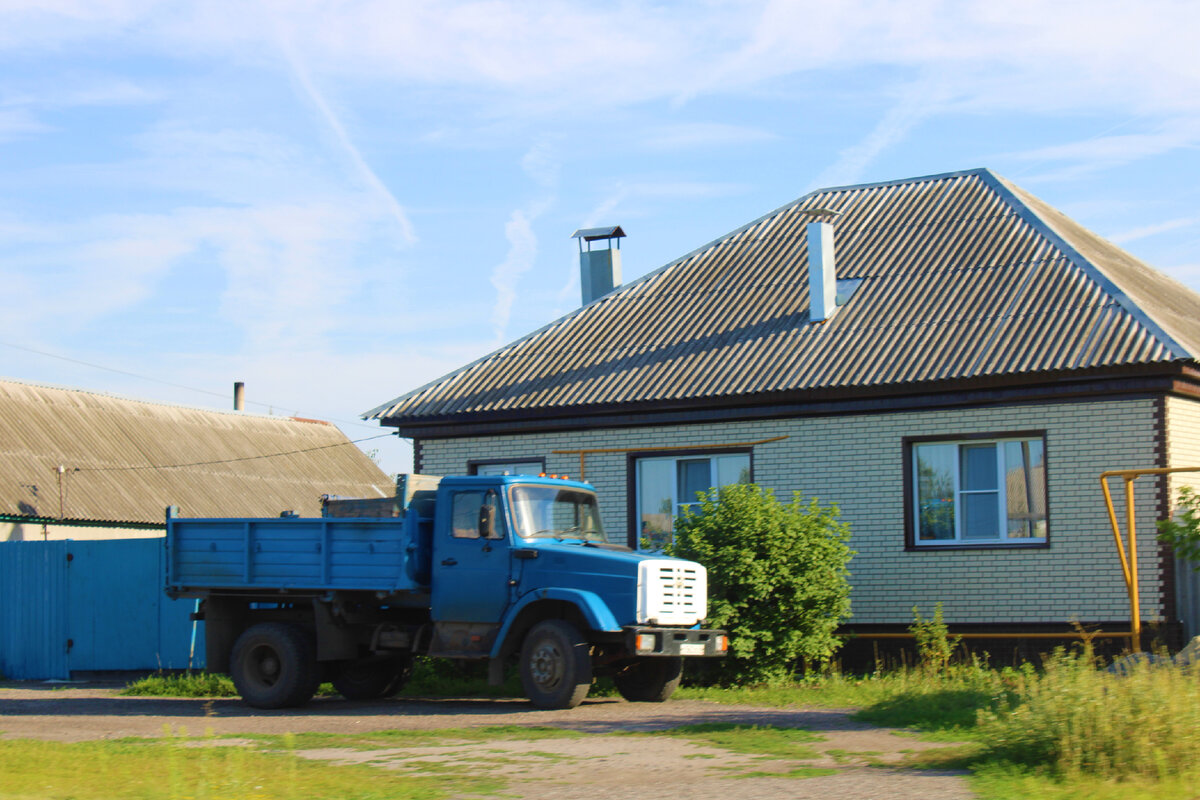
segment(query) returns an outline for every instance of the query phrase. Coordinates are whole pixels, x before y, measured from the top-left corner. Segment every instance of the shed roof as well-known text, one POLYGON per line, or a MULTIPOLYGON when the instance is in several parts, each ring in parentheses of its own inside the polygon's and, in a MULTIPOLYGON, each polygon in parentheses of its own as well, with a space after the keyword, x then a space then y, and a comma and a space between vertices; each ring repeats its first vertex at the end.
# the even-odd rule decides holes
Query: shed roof
POLYGON ((1032 381, 1056 375, 1195 361, 1200 353, 1200 296, 988 170, 975 170, 815 191, 728 234, 473 363, 364 414, 400 428, 553 412, 561 414, 720 402, 769 403, 777 398, 881 388, 920 391, 922 387, 1000 376, 1032 381), (837 277, 862 280, 851 299, 828 322, 810 324, 806 225, 817 210, 835 212, 837 277))
POLYGON ((390 479, 333 425, 315 421, 206 410, 124 399, 101 394, 0 380, 0 515, 84 521, 162 523, 167 505, 178 505, 185 516, 274 516, 291 509, 305 516, 318 516, 322 493, 374 498, 395 493, 390 479), (63 466, 61 512, 58 467, 63 466))

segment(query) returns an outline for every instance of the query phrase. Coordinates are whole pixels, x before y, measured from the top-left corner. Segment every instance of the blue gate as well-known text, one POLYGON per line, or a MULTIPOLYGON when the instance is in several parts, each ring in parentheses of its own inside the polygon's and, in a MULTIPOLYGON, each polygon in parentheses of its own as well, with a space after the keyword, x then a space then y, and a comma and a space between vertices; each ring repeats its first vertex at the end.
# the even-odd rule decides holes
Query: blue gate
MULTIPOLYGON (((11 679, 69 679, 73 672, 119 670, 179 669, 188 667, 193 626, 189 616, 194 607, 194 600, 171 600, 164 595, 164 538, 145 539, 0 543, 0 673, 11 679)), ((203 668, 203 625, 199 629, 192 667, 203 668)))

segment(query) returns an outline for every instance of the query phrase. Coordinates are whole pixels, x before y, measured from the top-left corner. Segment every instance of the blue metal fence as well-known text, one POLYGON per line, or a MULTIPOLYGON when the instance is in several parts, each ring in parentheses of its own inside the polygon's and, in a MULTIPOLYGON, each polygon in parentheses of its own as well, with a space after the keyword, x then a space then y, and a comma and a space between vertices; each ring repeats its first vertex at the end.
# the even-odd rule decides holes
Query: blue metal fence
MULTIPOLYGON (((175 669, 187 667, 193 626, 189 616, 194 607, 194 600, 171 600, 164 595, 164 539, 147 539, 0 543, 0 673, 11 679, 70 679, 71 673, 85 671, 175 669)), ((203 629, 201 624, 192 667, 203 668, 203 629)))

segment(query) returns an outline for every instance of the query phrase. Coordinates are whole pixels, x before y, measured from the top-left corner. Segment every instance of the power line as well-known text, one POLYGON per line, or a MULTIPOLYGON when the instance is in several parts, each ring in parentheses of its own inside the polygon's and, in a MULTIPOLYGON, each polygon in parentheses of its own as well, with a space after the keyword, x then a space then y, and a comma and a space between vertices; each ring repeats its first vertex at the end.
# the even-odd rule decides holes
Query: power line
MULTIPOLYGON (((223 393, 177 383, 116 368, 106 366, 9 342, 0 341, 0 345, 15 349, 96 369, 106 371, 181 389, 227 399, 228 395, 223 393)), ((284 404, 274 404, 248 400, 247 404, 269 409, 294 407, 284 404)), ((345 425, 352 425, 374 429, 375 427, 360 420, 355 421, 336 419, 327 420, 345 425)))
POLYGON ((342 447, 391 436, 391 432, 374 436, 350 441, 270 454, 265 454, 229 459, 166 465, 152 465, 109 467, 87 467, 75 468, 70 471, 77 472, 135 471, 144 470, 161 470, 225 464, 250 461, 305 453, 338 447, 342 447))

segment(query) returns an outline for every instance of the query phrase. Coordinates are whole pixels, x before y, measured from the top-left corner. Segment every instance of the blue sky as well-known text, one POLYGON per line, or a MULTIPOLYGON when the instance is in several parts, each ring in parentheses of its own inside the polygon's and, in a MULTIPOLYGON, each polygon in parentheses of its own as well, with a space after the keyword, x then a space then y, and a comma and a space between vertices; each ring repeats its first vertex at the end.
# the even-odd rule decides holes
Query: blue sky
MULTIPOLYGON (((633 279, 813 189, 987 166, 1192 287, 1200 290, 1200 4, 1164 2, 652 2, 202 2, 0 1, 0 280, 8 299, 0 323, 0 376, 195 406, 228 408, 233 381, 246 381, 248 410, 333 420, 354 440, 384 432, 358 415, 548 323, 579 303, 575 228, 620 223, 625 281, 633 279)), ((410 450, 394 437, 363 442, 391 473, 410 468, 410 450)))

